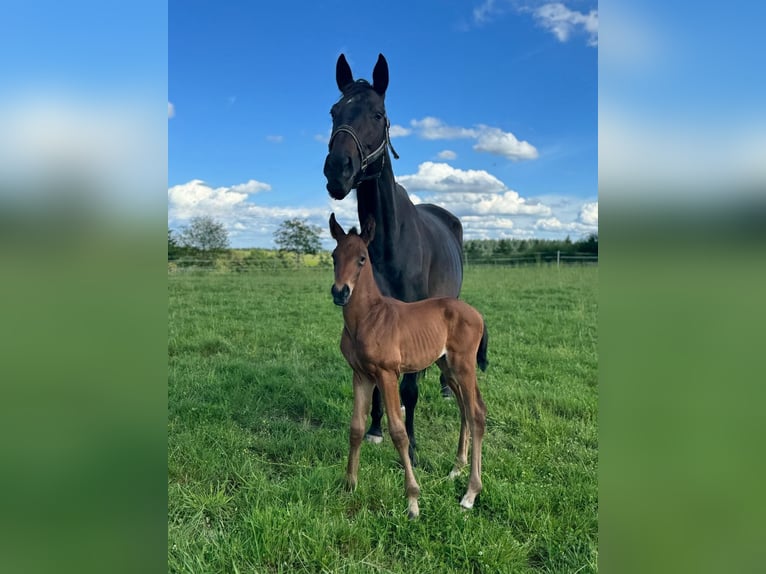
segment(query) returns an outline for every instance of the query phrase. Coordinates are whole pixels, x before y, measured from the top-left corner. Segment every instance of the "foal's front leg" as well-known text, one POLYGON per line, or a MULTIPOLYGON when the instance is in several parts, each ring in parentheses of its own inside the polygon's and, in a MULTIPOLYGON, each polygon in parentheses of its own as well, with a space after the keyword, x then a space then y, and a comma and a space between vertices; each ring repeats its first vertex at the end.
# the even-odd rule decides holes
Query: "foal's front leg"
POLYGON ((350 431, 350 446, 347 467, 346 479, 348 488, 351 490, 355 489, 357 484, 357 475, 359 462, 360 446, 364 436, 364 429, 374 387, 374 383, 369 380, 361 374, 355 372, 353 379, 353 387, 354 405, 350 431))
POLYGON ((391 439, 399 453, 405 473, 405 489, 408 500, 408 513, 410 518, 416 518, 419 514, 418 498, 420 490, 415 478, 408 450, 409 442, 405 426, 402 420, 397 385, 397 377, 395 373, 384 372, 379 375, 378 383, 384 401, 391 439))

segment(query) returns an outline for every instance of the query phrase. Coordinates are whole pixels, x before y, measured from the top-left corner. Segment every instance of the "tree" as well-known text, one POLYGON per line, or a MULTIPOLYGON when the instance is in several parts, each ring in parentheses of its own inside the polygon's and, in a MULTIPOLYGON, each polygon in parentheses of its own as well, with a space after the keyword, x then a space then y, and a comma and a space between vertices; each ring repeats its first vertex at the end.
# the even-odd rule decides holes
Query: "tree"
POLYGON ((284 221, 274 233, 274 240, 281 252, 293 252, 296 256, 296 263, 300 264, 302 255, 307 254, 315 254, 319 252, 321 248, 320 236, 321 228, 317 226, 309 225, 305 220, 297 219, 290 219, 284 221))
POLYGON ((180 236, 180 241, 184 246, 196 249, 205 253, 209 253, 226 249, 229 245, 228 234, 223 224, 210 216, 198 216, 192 218, 188 226, 182 228, 180 236))
POLYGON ((183 249, 179 246, 175 236, 172 229, 168 229, 168 237, 167 235, 168 243, 168 259, 169 261, 178 259, 183 253, 183 249))

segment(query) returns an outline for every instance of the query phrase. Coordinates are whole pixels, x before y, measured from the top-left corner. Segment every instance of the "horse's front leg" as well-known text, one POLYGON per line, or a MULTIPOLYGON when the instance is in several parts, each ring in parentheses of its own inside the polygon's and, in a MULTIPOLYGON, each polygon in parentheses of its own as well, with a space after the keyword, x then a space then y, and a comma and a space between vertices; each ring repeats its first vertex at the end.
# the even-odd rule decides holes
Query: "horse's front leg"
POLYGON ((417 383, 418 373, 408 373, 403 376, 399 389, 401 400, 405 410, 405 427, 409 441, 408 454, 413 467, 417 465, 416 454, 416 446, 414 426, 414 420, 415 408, 417 404, 419 392, 417 383))
POLYGON ((346 477, 347 487, 351 490, 355 489, 357 484, 357 475, 359 462, 360 446, 364 436, 364 429, 372 395, 374 384, 362 375, 355 372, 353 379, 353 388, 354 404, 350 432, 349 445, 350 443, 346 477))
POLYGON ((372 407, 370 411, 371 417, 371 424, 365 436, 366 440, 374 444, 379 444, 383 441, 382 430, 382 425, 383 407, 379 389, 375 386, 372 396, 372 407))

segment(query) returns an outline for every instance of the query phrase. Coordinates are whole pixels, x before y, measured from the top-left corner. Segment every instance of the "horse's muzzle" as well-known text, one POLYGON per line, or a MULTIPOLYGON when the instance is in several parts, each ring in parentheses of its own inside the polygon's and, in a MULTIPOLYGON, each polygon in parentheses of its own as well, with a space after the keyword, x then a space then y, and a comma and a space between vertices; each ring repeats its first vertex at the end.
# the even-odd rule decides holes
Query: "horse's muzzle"
POLYGON ((326 159, 324 167, 324 174, 327 180, 326 187, 331 197, 338 200, 344 199, 352 189, 356 172, 354 161, 351 157, 330 153, 326 159))
POLYGON ((350 295, 351 291, 348 285, 344 285, 340 290, 333 284, 331 291, 333 298, 333 302, 337 305, 341 306, 345 306, 348 302, 350 295))

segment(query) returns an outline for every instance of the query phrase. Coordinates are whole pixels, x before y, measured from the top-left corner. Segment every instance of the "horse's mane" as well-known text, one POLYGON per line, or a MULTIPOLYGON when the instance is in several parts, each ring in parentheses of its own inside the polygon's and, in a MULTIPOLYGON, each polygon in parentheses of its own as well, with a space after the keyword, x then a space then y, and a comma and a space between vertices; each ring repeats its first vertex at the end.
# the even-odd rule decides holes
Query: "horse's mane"
POLYGON ((357 80, 345 86, 342 92, 341 98, 348 97, 369 89, 374 89, 372 85, 368 81, 364 79, 357 79, 357 80))

